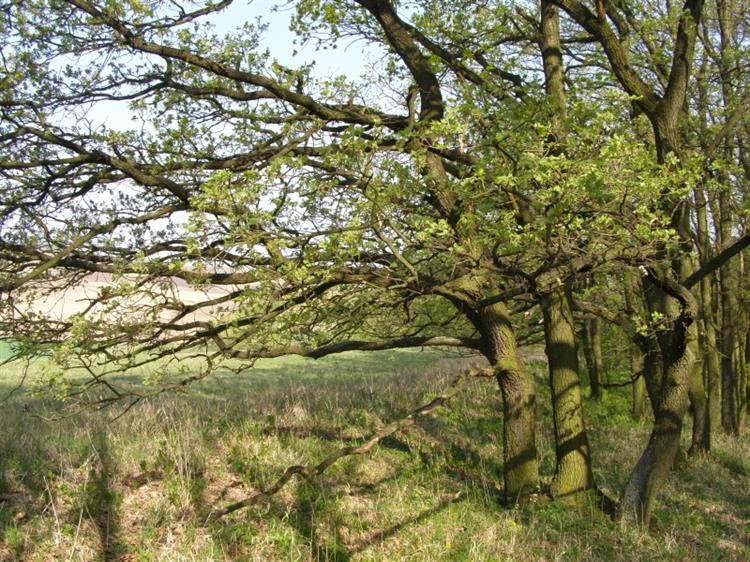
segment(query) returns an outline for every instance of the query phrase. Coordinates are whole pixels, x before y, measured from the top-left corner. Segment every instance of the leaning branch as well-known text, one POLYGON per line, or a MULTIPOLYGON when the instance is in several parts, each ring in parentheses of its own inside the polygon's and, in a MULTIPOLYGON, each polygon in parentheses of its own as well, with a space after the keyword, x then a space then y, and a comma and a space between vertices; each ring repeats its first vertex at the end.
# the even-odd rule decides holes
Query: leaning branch
POLYGON ((705 263, 696 271, 687 278, 682 284, 689 289, 699 282, 704 277, 712 273, 745 248, 750 245, 750 232, 741 237, 736 241, 714 257, 705 263))
POLYGON ((288 467, 282 475, 272 486, 263 490, 255 490, 247 497, 223 508, 212 511, 208 516, 208 520, 215 520, 233 512, 255 504, 264 499, 269 498, 278 492, 296 475, 309 480, 320 475, 328 468, 343 457, 366 454, 376 445, 385 438, 395 433, 415 424, 418 418, 426 416, 444 404, 459 392, 468 380, 475 378, 492 376, 495 372, 490 368, 474 368, 460 374, 444 392, 426 404, 414 410, 407 416, 391 423, 376 433, 367 441, 361 445, 342 447, 330 454, 321 462, 315 466, 303 465, 296 465, 288 467))
POLYGON ((301 346, 289 346, 270 349, 248 350, 233 350, 218 335, 213 338, 220 350, 232 358, 245 359, 274 358, 289 355, 295 355, 317 359, 328 355, 350 351, 376 351, 403 348, 418 347, 460 347, 477 350, 481 348, 481 340, 473 338, 459 338, 444 336, 420 336, 406 337, 383 341, 373 341, 351 340, 333 343, 313 348, 301 346))

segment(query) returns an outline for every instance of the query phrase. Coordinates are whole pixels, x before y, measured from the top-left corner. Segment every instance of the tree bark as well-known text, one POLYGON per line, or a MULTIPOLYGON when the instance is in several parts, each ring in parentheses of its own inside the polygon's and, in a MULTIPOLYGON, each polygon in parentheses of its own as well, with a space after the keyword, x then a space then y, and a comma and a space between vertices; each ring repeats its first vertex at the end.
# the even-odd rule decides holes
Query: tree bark
POLYGON ((603 395, 602 381, 603 363, 601 347, 600 326, 600 322, 598 318, 584 319, 581 334, 584 356, 589 377, 590 389, 590 394, 593 399, 597 401, 601 400, 603 395))
MULTIPOLYGON (((732 264, 728 262, 721 267, 719 277, 721 300, 721 328, 720 332, 721 372, 721 387, 722 405, 721 409, 722 425, 725 431, 731 435, 738 434, 737 417, 737 393, 738 383, 735 365, 736 331, 735 318, 737 303, 735 297, 735 291, 732 264)), ((721 219, 720 224, 720 238, 725 246, 731 237, 731 220, 728 209, 729 203, 720 195, 719 202, 721 219)))
POLYGON ((535 394, 533 380, 518 356, 515 337, 507 307, 499 302, 482 309, 479 314, 481 328, 486 344, 485 354, 494 368, 503 399, 504 487, 504 495, 507 503, 523 503, 531 492, 539 487, 539 477, 537 455, 535 440, 535 394))
MULTIPOLYGON (((702 365, 699 361, 695 360, 689 368, 689 378, 688 397, 693 420, 691 446, 688 452, 691 456, 704 453, 708 453, 710 448, 708 422, 708 402, 704 386, 702 365)), ((697 332, 695 322, 691 327, 692 334, 690 339, 691 355, 696 358, 699 352, 697 343, 697 332)))
POLYGON ((632 344, 630 346, 630 354, 631 376, 633 377, 632 392, 632 409, 631 414, 633 419, 640 422, 645 417, 647 408, 647 395, 645 379, 643 374, 644 364, 643 357, 638 347, 632 344))
MULTIPOLYGON (((703 370, 707 392, 707 411, 705 443, 706 451, 710 451, 712 438, 721 426, 721 368, 717 341, 714 308, 713 275, 705 275, 700 282, 700 293, 703 341, 701 346, 703 350, 703 370)), ((697 222, 696 236, 699 244, 702 265, 710 260, 713 255, 712 245, 708 232, 707 200, 702 188, 698 186, 694 191, 697 222)))
MULTIPOLYGON (((721 299, 721 327, 720 334, 722 397, 722 424, 726 432, 733 436, 739 433, 738 423, 740 399, 738 395, 740 374, 737 367, 736 353, 739 343, 737 316, 739 312, 739 302, 737 298, 738 286, 734 264, 728 261, 722 265, 719 271, 719 279, 721 299)), ((730 81, 733 66, 737 63, 732 41, 732 31, 735 16, 733 12, 731 3, 724 0, 716 0, 720 38, 719 50, 722 98, 723 106, 727 109, 732 106, 735 96, 730 81)), ((719 206, 719 216, 717 238, 723 250, 731 245, 733 220, 731 188, 731 181, 725 170, 719 170, 717 177, 720 187, 718 200, 719 206)), ((723 148, 724 157, 729 161, 733 160, 733 143, 729 138, 723 148)))
POLYGON ((688 290, 662 274, 658 277, 653 277, 652 283, 680 302, 681 311, 679 317, 673 320, 673 326, 669 331, 668 338, 662 338, 663 342, 670 342, 667 346, 661 345, 664 369, 664 377, 657 394, 658 398, 653 429, 647 446, 631 474, 623 494, 620 511, 621 520, 637 522, 647 527, 650 521, 654 499, 672 467, 679 445, 683 418, 689 405, 688 390, 695 361, 693 339, 696 333, 691 327, 694 322, 696 311, 695 300, 688 290))
POLYGON ((652 512, 654 498, 671 469, 678 450, 683 418, 688 406, 687 386, 689 379, 689 374, 694 358, 686 345, 685 350, 681 358, 670 366, 667 372, 665 390, 655 415, 655 423, 647 446, 631 474, 623 495, 620 508, 623 521, 632 521, 648 527, 652 512))
POLYGON ((562 286, 541 297, 541 303, 544 319, 544 325, 546 352, 548 359, 556 448, 556 470, 550 485, 550 494, 554 497, 568 497, 579 492, 595 487, 591 466, 591 454, 583 417, 581 392, 578 368, 573 318, 568 296, 562 286))

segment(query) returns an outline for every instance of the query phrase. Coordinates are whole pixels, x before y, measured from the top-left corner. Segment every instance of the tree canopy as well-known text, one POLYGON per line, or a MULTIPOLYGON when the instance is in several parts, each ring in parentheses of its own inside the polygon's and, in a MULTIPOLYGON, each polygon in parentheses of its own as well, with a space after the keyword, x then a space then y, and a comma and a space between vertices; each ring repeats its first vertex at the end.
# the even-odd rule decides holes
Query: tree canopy
MULTIPOLYGON (((579 388, 574 324, 594 315, 618 324, 647 357, 645 375, 656 418, 655 437, 665 433, 658 420, 681 419, 687 408, 688 384, 708 347, 695 319, 716 307, 698 286, 721 281, 725 354, 732 357, 723 380, 738 420, 746 399, 747 377, 740 351, 745 349, 744 272, 733 259, 748 243, 746 221, 748 176, 748 12, 746 0, 666 2, 544 0, 540 3, 475 1, 302 0, 290 3, 293 29, 300 41, 323 48, 345 42, 377 56, 358 76, 322 76, 313 65, 287 68, 262 46, 263 23, 249 20, 224 33, 211 26, 212 17, 232 4, 147 1, 36 0, 4 3, 0 17, 2 60, 0 68, 0 292, 0 328, 21 357, 53 353, 64 396, 90 399, 87 389, 97 387, 96 401, 132 400, 200 378, 221 366, 242 369, 257 359, 293 353, 313 357, 348 350, 437 345, 477 349, 494 365, 504 398, 506 493, 513 496, 538 484, 533 428, 533 391, 516 351, 516 342, 545 339, 553 388, 579 388), (61 292, 96 281, 75 312, 49 311, 61 292), (108 374, 143 370, 146 388, 122 388, 108 374), (71 386, 60 374, 66 368, 90 373, 88 381, 71 386), (108 125, 101 112, 131 116, 130 126, 108 125), (202 366, 185 369, 185 357, 201 358, 202 366), (626 286, 633 286, 640 304, 628 303, 626 286)), ((558 472, 554 490, 594 488, 593 478, 568 477, 570 441, 590 464, 578 393, 557 403, 558 472), (581 419, 573 429, 563 427, 566 419, 581 419)), ((637 468, 624 498, 651 490, 652 469, 637 468)), ((650 504, 641 496, 632 506, 647 523, 650 504)))

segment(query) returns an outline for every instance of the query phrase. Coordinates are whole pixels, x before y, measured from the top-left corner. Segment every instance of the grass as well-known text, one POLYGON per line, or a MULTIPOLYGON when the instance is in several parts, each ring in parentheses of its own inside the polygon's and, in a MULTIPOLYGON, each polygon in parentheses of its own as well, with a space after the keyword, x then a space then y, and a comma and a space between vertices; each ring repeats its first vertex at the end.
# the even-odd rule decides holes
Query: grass
MULTIPOLYGON (((440 392, 467 360, 436 351, 402 351, 370 354, 351 353, 316 361, 293 358, 259 362, 254 369, 235 375, 224 373, 198 383, 188 394, 166 396, 141 404, 113 423, 104 412, 87 412, 53 423, 26 415, 24 405, 38 406, 41 398, 17 393, 0 408, 0 423, 7 430, 0 435, 0 560, 509 560, 750 560, 750 440, 718 438, 714 456, 690 461, 671 477, 656 506, 654 526, 648 535, 637 528, 622 528, 599 513, 593 500, 573 509, 539 499, 520 509, 506 509, 499 503, 502 479, 501 401, 494 380, 479 380, 436 414, 388 440, 368 456, 344 459, 312 482, 294 481, 270 500, 206 524, 207 510, 230 503, 271 482, 290 464, 317 462, 343 443, 355 443, 440 392)), ((648 436, 649 426, 630 421, 627 388, 609 392, 602 404, 586 403, 597 483, 613 491, 621 489, 648 436)), ((555 464, 543 364, 534 366, 539 390, 539 444, 542 468, 548 477, 555 464)), ((4 396, 20 374, 10 371, 0 384, 0 396, 4 396)))

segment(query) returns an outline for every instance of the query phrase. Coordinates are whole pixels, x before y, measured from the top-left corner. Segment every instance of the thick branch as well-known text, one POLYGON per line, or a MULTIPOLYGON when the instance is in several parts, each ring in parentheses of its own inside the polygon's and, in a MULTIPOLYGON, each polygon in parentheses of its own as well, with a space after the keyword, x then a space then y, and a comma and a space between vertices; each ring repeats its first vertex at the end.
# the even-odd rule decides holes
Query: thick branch
POLYGON ((705 263, 696 271, 687 278, 682 284, 689 289, 699 282, 704 277, 712 273, 718 269, 731 258, 750 245, 750 233, 743 236, 722 251, 714 257, 705 263))
POLYGON ((345 106, 334 106, 321 103, 309 96, 283 87, 280 83, 261 75, 240 70, 186 50, 149 41, 129 28, 124 22, 101 10, 86 0, 66 0, 71 4, 101 21, 118 34, 127 45, 139 51, 156 55, 169 59, 179 60, 217 75, 242 83, 251 84, 265 89, 276 98, 306 109, 313 114, 325 119, 354 123, 376 125, 384 124, 394 129, 400 129, 406 127, 406 119, 400 116, 388 115, 375 110, 349 109, 345 106))
POLYGON ((416 347, 460 347, 477 350, 481 349, 481 339, 458 338, 443 336, 414 336, 382 341, 369 341, 353 340, 334 343, 314 348, 299 346, 292 346, 269 349, 251 350, 234 350, 228 347, 224 341, 217 337, 213 338, 219 348, 231 357, 244 359, 265 358, 273 358, 288 355, 295 355, 317 359, 328 355, 350 351, 372 351, 416 347))
POLYGON ((430 121, 442 119, 444 111, 442 96, 438 80, 431 68, 428 60, 421 52, 411 35, 406 25, 398 16, 388 0, 356 0, 359 4, 369 11, 377 20, 383 29, 389 42, 407 66, 419 87, 421 105, 419 117, 421 121, 430 121))
POLYGON ((660 98, 651 89, 631 65, 626 47, 622 44, 605 19, 598 17, 581 2, 577 0, 549 0, 559 6, 574 20, 598 40, 605 52, 610 62, 613 71, 622 85, 629 94, 638 97, 637 102, 646 114, 655 115, 660 98))

